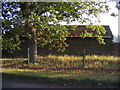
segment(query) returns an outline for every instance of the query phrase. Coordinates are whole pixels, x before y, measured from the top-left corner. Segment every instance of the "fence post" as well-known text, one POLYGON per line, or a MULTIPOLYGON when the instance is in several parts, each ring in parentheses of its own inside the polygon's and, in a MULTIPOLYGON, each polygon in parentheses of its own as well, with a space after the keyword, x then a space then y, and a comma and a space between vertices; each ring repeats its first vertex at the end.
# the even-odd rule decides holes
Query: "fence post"
POLYGON ((30 63, 29 60, 29 48, 27 49, 28 57, 28 65, 30 63))
POLYGON ((85 49, 83 49, 83 57, 82 64, 82 68, 84 68, 85 62, 85 49))

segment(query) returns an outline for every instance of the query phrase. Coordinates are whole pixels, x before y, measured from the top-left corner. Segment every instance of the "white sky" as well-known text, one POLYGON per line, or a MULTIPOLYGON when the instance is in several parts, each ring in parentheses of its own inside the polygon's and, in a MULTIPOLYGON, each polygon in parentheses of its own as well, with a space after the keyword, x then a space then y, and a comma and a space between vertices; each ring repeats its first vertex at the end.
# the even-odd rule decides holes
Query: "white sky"
POLYGON ((109 25, 112 32, 114 36, 117 36, 118 34, 118 17, 119 16, 115 17, 109 15, 114 12, 114 13, 118 14, 118 9, 115 7, 116 3, 114 2, 110 2, 109 5, 111 8, 109 12, 110 13, 105 14, 101 14, 101 23, 99 24, 104 25, 109 25))

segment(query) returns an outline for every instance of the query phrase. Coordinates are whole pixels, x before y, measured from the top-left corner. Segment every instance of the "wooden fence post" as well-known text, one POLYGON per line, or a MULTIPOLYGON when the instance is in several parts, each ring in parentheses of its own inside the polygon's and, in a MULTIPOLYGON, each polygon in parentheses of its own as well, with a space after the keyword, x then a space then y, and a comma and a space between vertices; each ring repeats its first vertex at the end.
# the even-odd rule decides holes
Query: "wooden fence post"
POLYGON ((30 63, 29 60, 29 48, 27 49, 28 57, 28 65, 30 63))
POLYGON ((82 64, 82 68, 84 68, 85 62, 85 49, 83 49, 83 57, 82 64))

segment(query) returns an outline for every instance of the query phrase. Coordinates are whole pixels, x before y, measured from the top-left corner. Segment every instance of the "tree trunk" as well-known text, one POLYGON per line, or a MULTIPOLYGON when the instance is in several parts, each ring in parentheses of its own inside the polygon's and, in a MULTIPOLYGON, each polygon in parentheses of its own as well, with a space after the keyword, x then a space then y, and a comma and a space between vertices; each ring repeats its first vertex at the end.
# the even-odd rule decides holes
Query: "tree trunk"
POLYGON ((29 62, 31 63, 35 63, 35 62, 37 58, 37 45, 36 44, 31 42, 29 45, 29 62))

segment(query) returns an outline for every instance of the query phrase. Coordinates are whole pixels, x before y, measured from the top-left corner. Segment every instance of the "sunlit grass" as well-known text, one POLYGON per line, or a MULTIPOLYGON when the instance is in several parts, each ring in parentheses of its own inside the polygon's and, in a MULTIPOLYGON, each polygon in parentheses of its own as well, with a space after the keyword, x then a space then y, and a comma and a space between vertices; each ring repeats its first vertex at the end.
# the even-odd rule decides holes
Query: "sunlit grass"
MULTIPOLYGON (((38 56, 37 64, 38 62, 40 65, 40 67, 47 67, 58 68, 62 67, 67 68, 80 68, 82 66, 83 58, 82 56, 70 56, 66 55, 62 56, 49 55, 44 57, 42 56, 38 56)), ((89 56, 91 55, 86 55, 85 58, 85 66, 83 67, 87 68, 91 68, 94 67, 92 68, 99 67, 97 68, 101 67, 110 68, 114 68, 114 67, 118 68, 120 61, 119 57, 111 56, 105 56, 93 55, 89 56)))
MULTIPOLYGON (((29 64, 31 65, 23 63, 22 61, 27 60, 25 59, 20 58, 22 59, 5 59, 1 60, 3 61, 3 67, 10 66, 10 67, 13 66, 17 68, 32 68, 36 69, 45 68, 49 68, 56 69, 54 68, 59 69, 57 68, 61 69, 60 68, 62 69, 67 68, 65 69, 69 68, 67 69, 81 68, 83 63, 83 57, 81 56, 71 56, 67 55, 61 56, 51 55, 47 55, 49 56, 38 56, 38 57, 37 61, 33 64, 29 64)), ((120 59, 119 59, 120 57, 110 56, 103 56, 93 55, 89 56, 91 55, 86 55, 85 59, 84 63, 85 62, 84 68, 109 68, 113 69, 115 68, 119 68, 120 63, 120 59)))
MULTIPOLYGON (((81 60, 84 58, 82 56, 78 56, 70 55, 72 56, 66 55, 61 56, 53 55, 49 55, 44 57, 42 56, 38 56, 39 59, 47 58, 50 59, 59 59, 63 61, 67 60, 71 61, 76 60, 81 60)), ((86 56, 86 60, 103 60, 116 61, 120 60, 120 57, 111 56, 107 55, 109 56, 105 55, 107 56, 97 55, 86 55, 85 58, 86 56)))
POLYGON ((0 62, 1 61, 5 60, 3 61, 7 60, 5 61, 12 60, 20 60, 18 61, 22 60, 20 61, 27 60, 27 58, 0 58, 0 62))
POLYGON ((86 60, 99 60, 104 61, 102 60, 115 61, 120 61, 120 57, 110 56, 104 56, 92 55, 93 56, 87 55, 86 58, 86 60))

